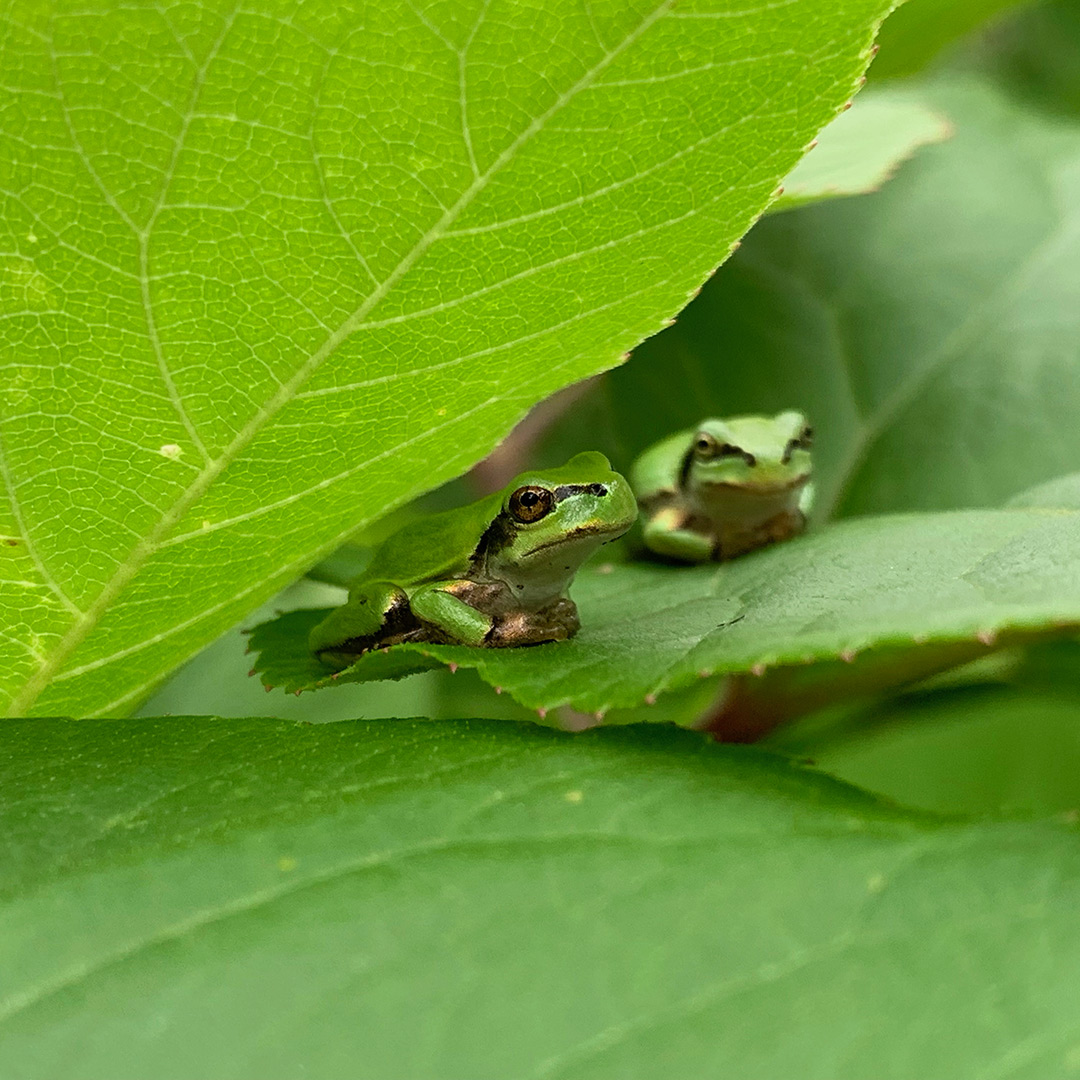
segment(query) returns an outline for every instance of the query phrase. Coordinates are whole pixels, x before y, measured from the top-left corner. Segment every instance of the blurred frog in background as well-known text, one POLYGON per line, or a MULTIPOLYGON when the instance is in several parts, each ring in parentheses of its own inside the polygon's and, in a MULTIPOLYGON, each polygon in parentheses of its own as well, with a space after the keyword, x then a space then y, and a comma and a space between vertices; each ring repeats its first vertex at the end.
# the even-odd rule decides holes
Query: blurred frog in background
POLYGON ((642 452, 631 469, 631 485, 642 511, 644 544, 657 555, 687 563, 726 560, 797 535, 804 529, 810 496, 812 430, 802 412, 786 411, 772 417, 754 415, 702 420, 696 427, 669 436, 642 452))

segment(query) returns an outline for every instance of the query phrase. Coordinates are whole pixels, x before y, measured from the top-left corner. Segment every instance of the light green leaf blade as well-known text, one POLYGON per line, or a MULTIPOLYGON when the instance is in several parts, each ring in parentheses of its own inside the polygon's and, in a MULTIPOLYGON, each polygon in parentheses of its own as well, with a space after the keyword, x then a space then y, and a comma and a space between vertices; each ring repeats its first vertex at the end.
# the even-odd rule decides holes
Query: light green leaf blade
POLYGON ((109 713, 129 709, 162 675, 279 589, 363 523, 463 470, 489 449, 530 404, 568 382, 605 368, 679 307, 760 212, 804 145, 853 92, 886 0, 802 0, 750 7, 725 0, 568 6, 518 0, 418 6, 309 0, 235 8, 218 1, 142 8, 105 1, 76 11, 20 3, 5 16, 0 142, 4 174, 4 420, 0 434, 6 502, 0 530, 16 542, 5 560, 4 692, 11 712, 109 713))
POLYGON ((969 658, 954 651, 959 643, 977 655, 1006 636, 1038 636, 1080 626, 1080 512, 1016 510, 869 517, 840 523, 719 566, 675 567, 635 562, 585 567, 572 587, 583 629, 571 641, 518 649, 404 645, 368 654, 336 678, 308 652, 307 632, 326 612, 298 611, 256 628, 250 639, 265 683, 291 691, 330 686, 338 682, 396 677, 443 662, 476 669, 487 683, 501 687, 531 709, 551 709, 565 704, 588 714, 639 705, 650 695, 687 686, 702 676, 745 673, 827 662, 859 675, 861 664, 876 665, 876 654, 885 653, 890 662, 874 681, 910 679, 969 658), (905 656, 926 651, 930 669, 906 666, 905 656))
POLYGON ((1025 488, 1076 469, 1080 454, 1080 305, 1080 129, 1034 117, 978 83, 936 85, 926 99, 951 119, 957 133, 943 144, 925 147, 879 192, 862 198, 834 200, 765 220, 671 329, 639 347, 632 362, 610 376, 607 394, 619 439, 614 457, 622 464, 647 443, 707 415, 803 409, 815 423, 816 516, 998 505, 1025 488))
POLYGON ((325 725, 168 719, 159 722, 9 722, 5 737, 25 764, 4 779, 0 1056, 12 1075, 83 1080, 189 1080, 193 1076, 278 1080, 306 1073, 328 1080, 418 1080, 658 1076, 828 1080, 978 1080, 998 1070, 1034 1080, 1059 1078, 1076 1037, 1080 856, 1074 827, 1003 822, 947 822, 887 809, 853 790, 759 751, 719 748, 687 733, 648 728, 565 736, 522 726, 391 721, 325 725))
POLYGON ((852 108, 843 113, 822 131, 817 144, 800 162, 784 181, 784 193, 768 208, 774 213, 831 197, 864 194, 878 190, 920 147, 946 139, 952 133, 948 121, 909 93, 887 90, 865 92, 859 95, 852 108))

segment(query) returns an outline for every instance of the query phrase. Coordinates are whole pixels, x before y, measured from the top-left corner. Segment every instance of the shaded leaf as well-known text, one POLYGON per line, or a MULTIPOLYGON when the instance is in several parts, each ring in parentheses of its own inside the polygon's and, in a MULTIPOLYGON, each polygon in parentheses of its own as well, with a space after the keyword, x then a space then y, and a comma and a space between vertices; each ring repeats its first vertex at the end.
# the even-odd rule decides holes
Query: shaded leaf
POLYGON ((869 74, 875 81, 911 75, 924 68, 947 46, 985 23, 1013 9, 1033 5, 1035 0, 906 0, 886 21, 879 36, 880 51, 869 74))
POLYGON ((1065 1075, 1075 1041, 1080 855, 1075 828, 1051 824, 945 821, 889 809, 849 788, 762 752, 715 747, 692 735, 654 728, 565 736, 522 725, 393 721, 326 724, 171 719, 133 722, 7 722, 4 741, 15 751, 2 782, 0 1057, 10 1075, 86 1080, 189 1080, 193 1075, 268 1080, 297 1077, 429 1080, 657 1076, 827 1080, 976 1080, 996 1073, 1045 1080, 1065 1075))
POLYGON ((842 735, 806 739, 796 727, 779 742, 781 748, 796 744, 825 771, 908 806, 940 812, 975 814, 1004 811, 1044 814, 1080 811, 1080 696, 1074 688, 990 685, 959 688, 906 696, 859 711, 844 720, 842 735))

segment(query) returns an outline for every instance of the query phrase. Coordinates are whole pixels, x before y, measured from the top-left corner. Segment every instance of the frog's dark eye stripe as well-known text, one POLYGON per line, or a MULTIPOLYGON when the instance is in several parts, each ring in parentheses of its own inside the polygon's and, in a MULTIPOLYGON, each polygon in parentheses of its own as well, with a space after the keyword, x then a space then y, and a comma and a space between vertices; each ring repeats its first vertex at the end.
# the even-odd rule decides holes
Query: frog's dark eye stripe
POLYGON ((733 444, 727 443, 720 443, 712 436, 706 432, 702 432, 697 435, 693 445, 693 452, 701 460, 709 460, 727 457, 742 457, 747 465, 753 467, 757 463, 754 455, 733 444))
POLYGON ((745 451, 739 447, 726 443, 719 446, 714 456, 719 457, 741 457, 748 466, 752 467, 756 465, 756 457, 752 453, 745 451))
POLYGON ((788 464, 794 451, 797 449, 809 450, 813 443, 813 429, 809 426, 805 426, 799 436, 788 441, 785 448, 782 458, 782 464, 788 464))
POLYGON ((608 489, 606 485, 598 483, 578 484, 560 485, 555 490, 555 502, 560 502, 567 497, 578 494, 587 494, 599 497, 608 495, 608 489))
POLYGON ((529 485, 519 488, 513 492, 509 499, 508 508, 511 515, 519 522, 528 524, 538 521, 544 517, 551 511, 555 501, 554 494, 548 489, 538 486, 529 485))

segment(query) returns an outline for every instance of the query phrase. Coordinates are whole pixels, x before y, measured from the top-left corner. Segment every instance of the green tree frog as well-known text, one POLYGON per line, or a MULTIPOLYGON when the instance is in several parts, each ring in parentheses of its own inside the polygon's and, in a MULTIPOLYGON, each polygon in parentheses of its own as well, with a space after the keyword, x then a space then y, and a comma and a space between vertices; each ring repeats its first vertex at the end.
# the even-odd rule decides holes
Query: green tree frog
POLYGON ((488 647, 508 647, 567 639, 577 633, 580 619, 567 590, 579 566, 600 546, 624 534, 638 516, 630 485, 599 452, 579 453, 562 468, 524 473, 513 480, 506 488, 472 504, 410 522, 387 538, 375 551, 368 569, 351 585, 348 601, 311 630, 310 647, 324 662, 336 668, 348 666, 364 651, 404 642, 458 643, 488 647))
POLYGON ((773 417, 751 416, 703 420, 696 428, 676 433, 646 449, 633 464, 630 481, 643 513, 643 540, 649 550, 666 557, 690 563, 729 559, 800 533, 805 525, 804 511, 810 493, 812 431, 801 412, 787 411, 773 417))

